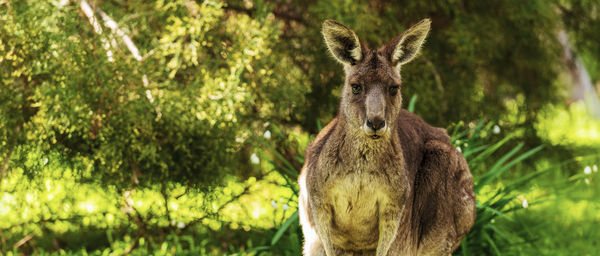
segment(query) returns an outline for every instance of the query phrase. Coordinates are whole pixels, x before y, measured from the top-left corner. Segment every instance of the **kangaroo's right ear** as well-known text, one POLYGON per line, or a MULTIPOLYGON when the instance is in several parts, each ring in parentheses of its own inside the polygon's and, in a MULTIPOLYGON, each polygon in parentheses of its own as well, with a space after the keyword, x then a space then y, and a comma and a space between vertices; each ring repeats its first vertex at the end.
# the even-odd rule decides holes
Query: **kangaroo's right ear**
POLYGON ((326 20, 323 24, 322 31, 326 44, 330 52, 337 60, 343 64, 354 65, 362 59, 362 51, 360 42, 358 37, 351 29, 340 23, 334 20, 326 20))

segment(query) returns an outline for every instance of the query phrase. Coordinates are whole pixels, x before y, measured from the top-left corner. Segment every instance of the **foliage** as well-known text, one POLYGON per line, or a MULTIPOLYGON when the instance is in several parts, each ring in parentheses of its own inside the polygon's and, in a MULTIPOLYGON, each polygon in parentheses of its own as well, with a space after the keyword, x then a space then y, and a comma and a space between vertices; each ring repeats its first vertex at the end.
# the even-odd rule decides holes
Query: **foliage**
POLYGON ((336 19, 353 28, 365 43, 376 47, 424 17, 430 17, 434 25, 420 57, 402 69, 404 106, 438 127, 454 127, 453 141, 467 157, 478 188, 478 220, 458 254, 599 254, 592 241, 599 240, 596 194, 597 171, 577 172, 583 166, 597 170, 598 155, 598 122, 591 121, 578 102, 565 109, 564 100, 570 88, 559 76, 565 71, 555 34, 565 29, 595 82, 599 79, 599 2, 586 0, 518 1, 361 1, 345 0, 317 1, 130 0, 64 1, 0 0, 0 220, 0 254, 49 254, 220 255, 233 252, 239 255, 299 255, 301 236, 296 215, 297 172, 303 163, 303 150, 317 132, 337 113, 339 89, 343 78, 342 68, 327 54, 319 31, 323 19, 336 19), (90 2, 96 24, 82 8, 84 2, 90 2), (492 123, 473 123, 479 119, 497 120, 499 132, 492 123), (529 208, 522 207, 527 197, 529 208))
MULTIPOLYGON (((544 235, 539 231, 541 227, 552 224, 542 220, 533 221, 527 212, 529 207, 534 207, 552 200, 566 200, 562 198, 566 193, 566 189, 575 187, 577 183, 584 181, 589 184, 591 169, 583 175, 579 174, 568 177, 560 177, 555 182, 538 187, 541 175, 547 177, 552 173, 558 173, 570 162, 579 161, 586 162, 598 160, 598 154, 593 154, 557 164, 553 164, 543 167, 539 166, 531 170, 522 162, 543 150, 541 146, 523 152, 523 142, 519 144, 506 153, 496 154, 514 138, 508 136, 501 140, 490 145, 485 145, 484 137, 500 133, 499 126, 489 123, 479 122, 474 128, 459 132, 460 123, 455 127, 452 137, 453 143, 461 149, 474 176, 475 190, 477 201, 477 218, 471 230, 463 240, 460 248, 456 251, 454 255, 500 255, 509 253, 522 254, 532 254, 549 253, 537 245, 544 235), (504 181, 498 181, 501 175, 520 166, 520 172, 513 172, 514 177, 504 181), (529 200, 523 195, 528 195, 529 200), (537 222, 536 226, 531 224, 537 222)), ((581 251, 588 251, 594 248, 587 248, 581 251)))
POLYGON ((593 150, 593 147, 600 144, 600 120, 591 120, 583 102, 572 103, 567 109, 556 107, 550 107, 540 113, 540 117, 536 127, 539 133, 549 140, 550 143, 558 145, 571 145, 575 144, 581 146, 586 146, 593 150))
POLYGON ((501 218, 511 221, 509 213, 520 210, 538 202, 526 202, 522 205, 515 202, 521 190, 531 182, 531 180, 550 170, 548 169, 533 171, 524 176, 498 188, 491 187, 490 183, 512 167, 520 163, 541 150, 542 146, 520 153, 524 143, 519 144, 507 153, 490 163, 489 158, 510 140, 510 136, 492 145, 482 145, 482 133, 491 133, 492 123, 488 123, 485 127, 482 121, 468 135, 469 130, 458 133, 456 132, 460 125, 456 126, 452 139, 457 146, 463 149, 463 154, 467 160, 471 171, 475 174, 474 185, 477 201, 477 218, 471 230, 463 240, 460 249, 454 254, 459 255, 501 255, 500 248, 505 250, 525 234, 520 230, 507 230, 501 225, 496 224, 496 219, 501 218))
MULTIPOLYGON (((245 144, 251 131, 265 120, 284 120, 303 104, 304 95, 308 90, 298 68, 292 65, 291 56, 273 50, 277 42, 280 24, 271 14, 253 18, 243 14, 225 14, 222 3, 209 1, 198 5, 189 1, 163 2, 128 1, 122 5, 99 5, 109 14, 124 15, 120 18, 136 22, 120 24, 140 46, 140 59, 125 48, 122 38, 106 26, 101 34, 96 33, 75 4, 61 7, 50 2, 18 1, 5 3, 0 10, 0 50, 3 87, 1 108, 2 154, 6 155, 16 149, 21 152, 39 148, 47 152, 58 152, 75 162, 95 170, 95 177, 111 184, 135 182, 150 185, 167 179, 205 189, 233 170, 247 168, 245 144), (280 81, 285 81, 296 86, 282 86, 280 81)), ((14 163, 33 174, 42 170, 19 164, 26 155, 16 154, 14 163)))
MULTIPOLYGON (((406 97, 415 94, 421 95, 421 103, 417 110, 425 119, 437 125, 447 125, 448 121, 473 120, 483 114, 495 120, 505 108, 503 101, 520 95, 526 98, 518 107, 528 124, 536 119, 533 113, 546 104, 554 102, 561 96, 552 82, 557 73, 560 60, 558 45, 554 37, 559 25, 553 1, 497 1, 492 4, 486 2, 438 1, 403 1, 397 2, 336 0, 332 1, 290 1, 273 3, 275 10, 289 10, 281 19, 289 21, 283 32, 285 40, 280 43, 298 57, 297 61, 307 67, 307 75, 312 82, 312 92, 304 115, 306 119, 300 120, 304 128, 314 132, 314 120, 320 118, 323 123, 337 113, 337 92, 342 78, 340 68, 330 57, 323 54, 326 50, 321 42, 320 23, 325 18, 336 19, 353 28, 366 43, 374 47, 390 39, 424 17, 432 18, 432 30, 423 49, 421 56, 402 70, 404 82, 402 93, 406 97), (307 48, 303 45, 313 45, 318 47, 307 48), (511 37, 518 40, 505 40, 511 37)), ((245 7, 242 1, 229 4, 239 9, 245 7)))
MULTIPOLYGON (((274 226, 283 224, 297 206, 294 194, 284 186, 285 182, 276 172, 266 172, 263 177, 249 179, 241 184, 233 177, 226 177, 225 187, 212 191, 211 196, 216 198, 210 201, 209 207, 203 206, 209 197, 206 193, 201 193, 170 182, 165 192, 159 185, 143 189, 120 191, 114 186, 105 187, 95 183, 81 183, 78 174, 55 156, 51 159, 39 159, 44 169, 43 174, 30 178, 23 175, 24 171, 18 168, 0 183, 0 244, 0 253, 12 252, 32 255, 36 251, 57 252, 64 251, 78 256, 83 250, 92 255, 121 254, 128 252, 135 255, 170 255, 174 252, 182 254, 219 255, 224 251, 237 251, 244 248, 252 248, 256 244, 270 243, 276 232, 269 230, 274 226)), ((292 238, 279 239, 278 244, 290 243, 292 238)), ((294 241, 297 245, 300 240, 297 236, 294 241)))
POLYGON ((600 18, 597 14, 598 10, 598 3, 594 1, 578 0, 567 1, 561 0, 556 2, 557 8, 559 10, 565 27, 569 33, 571 38, 573 38, 579 52, 583 53, 584 59, 587 65, 597 67, 589 69, 589 70, 593 80, 597 81, 600 77, 597 66, 597 58, 600 53, 600 46, 597 42, 599 41, 595 36, 595 31, 600 30, 600 18))

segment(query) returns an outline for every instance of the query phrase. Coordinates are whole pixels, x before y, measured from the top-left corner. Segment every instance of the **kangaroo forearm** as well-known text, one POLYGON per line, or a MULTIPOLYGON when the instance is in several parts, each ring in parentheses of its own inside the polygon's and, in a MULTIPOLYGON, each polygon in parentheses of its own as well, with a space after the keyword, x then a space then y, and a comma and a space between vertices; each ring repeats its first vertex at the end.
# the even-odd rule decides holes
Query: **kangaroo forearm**
POLYGON ((331 215, 319 211, 315 211, 316 213, 314 217, 315 223, 315 228, 321 240, 322 244, 327 256, 335 256, 335 251, 332 242, 331 231, 330 226, 331 228, 331 215))
POLYGON ((380 223, 379 228, 380 230, 379 235, 379 239, 376 254, 378 256, 384 256, 388 255, 389 250, 396 237, 399 225, 401 212, 399 206, 395 205, 387 205, 385 208, 380 210, 380 217, 379 215, 380 223))

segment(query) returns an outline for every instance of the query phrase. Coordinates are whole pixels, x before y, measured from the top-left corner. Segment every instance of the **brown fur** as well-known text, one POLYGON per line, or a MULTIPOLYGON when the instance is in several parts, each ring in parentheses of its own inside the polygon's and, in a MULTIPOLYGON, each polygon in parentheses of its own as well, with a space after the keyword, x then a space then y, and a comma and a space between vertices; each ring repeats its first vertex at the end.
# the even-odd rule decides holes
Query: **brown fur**
POLYGON ((401 109, 402 99, 399 91, 397 95, 390 94, 390 87, 401 85, 399 70, 400 66, 415 57, 429 29, 429 20, 424 20, 380 48, 371 50, 361 43, 350 29, 334 21, 325 21, 323 32, 330 51, 344 65, 346 72, 346 81, 342 90, 339 114, 318 135, 307 149, 305 164, 299 177, 300 189, 300 219, 305 237, 304 255, 450 255, 473 224, 475 217, 475 200, 471 175, 465 159, 452 145, 445 130, 428 125, 420 117, 401 109), (385 120, 385 127, 378 130, 368 127, 367 120, 379 119, 385 120), (353 95, 352 84, 361 84, 361 93, 353 95), (361 46, 359 54, 355 46, 361 46))

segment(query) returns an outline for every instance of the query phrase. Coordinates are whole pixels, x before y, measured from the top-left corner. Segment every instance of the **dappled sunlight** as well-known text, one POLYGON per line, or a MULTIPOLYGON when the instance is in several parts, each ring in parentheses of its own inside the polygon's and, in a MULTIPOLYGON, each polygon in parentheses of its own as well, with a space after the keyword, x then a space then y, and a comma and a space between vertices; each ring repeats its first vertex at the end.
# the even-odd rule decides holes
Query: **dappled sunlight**
MULTIPOLYGON (((527 210, 529 211, 519 213, 514 216, 518 222, 525 223, 531 223, 529 228, 533 228, 537 233, 554 234, 561 239, 555 239, 543 236, 538 236, 539 244, 541 251, 537 252, 546 255, 571 255, 573 251, 584 251, 590 253, 586 255, 595 255, 600 252, 598 248, 594 246, 594 242, 600 237, 600 233, 597 227, 600 223, 600 202, 593 198, 600 193, 600 187, 597 183, 593 186, 586 185, 583 181, 572 185, 575 188, 567 195, 549 195, 537 205, 527 210), (559 249, 555 249, 558 243, 560 244, 559 249)), ((539 249, 530 248, 524 252, 527 254, 533 254, 539 249)), ((597 179, 599 175, 595 175, 592 179, 597 179)), ((539 193, 534 191, 531 193, 539 193)))
POLYGON ((583 102, 574 102, 566 109, 560 107, 550 106, 538 115, 539 120, 536 127, 541 136, 547 138, 552 144, 559 145, 569 145, 573 144, 580 145, 596 146, 600 144, 600 120, 594 119, 588 112, 583 102))
POLYGON ((97 209, 96 205, 92 202, 88 201, 80 203, 79 202, 79 207, 83 210, 88 211, 86 212, 91 213, 93 212, 97 209))
MULTIPOLYGON (((290 189, 282 186, 285 182, 278 172, 271 172, 259 181, 252 178, 243 183, 233 182, 223 188, 223 192, 234 190, 242 191, 244 187, 249 187, 249 192, 223 209, 224 214, 223 220, 239 224, 235 227, 244 226, 250 226, 260 228, 272 228, 277 222, 273 220, 281 221, 292 215, 297 207, 297 200, 290 189), (282 207, 287 204, 289 207, 282 207)), ((228 194, 224 194, 213 204, 219 205, 226 201, 231 197, 225 196, 228 194)))
MULTIPOLYGON (((79 225, 72 220, 80 219, 82 225, 92 227, 117 227, 128 224, 128 211, 134 211, 134 215, 138 213, 150 222, 158 222, 162 226, 172 225, 178 229, 183 229, 193 220, 205 217, 207 212, 200 209, 204 194, 189 191, 177 199, 172 196, 184 192, 186 187, 177 186, 171 191, 168 206, 173 223, 169 223, 159 216, 154 217, 153 213, 165 212, 164 199, 158 190, 152 189, 132 190, 126 193, 128 197, 124 198, 113 190, 99 190, 95 184, 80 185, 72 175, 59 175, 66 172, 60 169, 48 171, 48 175, 42 175, 29 180, 16 169, 3 183, 15 185, 0 187, 0 216, 3 220, 0 224, 0 229, 9 230, 16 234, 35 228, 40 220, 47 222, 46 228, 61 233, 77 229, 79 225), (37 187, 17 186, 26 183, 41 185, 37 187), (47 196, 49 186, 54 196, 47 196), (24 201, 16 201, 18 197, 24 198, 24 201), (55 216, 60 219, 54 219, 50 216, 55 216)), ((218 229, 225 223, 231 223, 227 226, 234 230, 241 229, 249 232, 251 228, 268 229, 280 224, 276 220, 284 220, 295 212, 296 200, 290 190, 277 184, 284 182, 277 172, 272 172, 259 181, 253 177, 242 183, 232 180, 224 187, 215 192, 218 199, 213 202, 213 209, 224 212, 220 220, 205 218, 201 224, 218 229), (239 196, 245 187, 249 187, 248 193, 239 196), (275 208, 272 201, 278 201, 275 208), (235 201, 230 200, 235 197, 235 201)))

